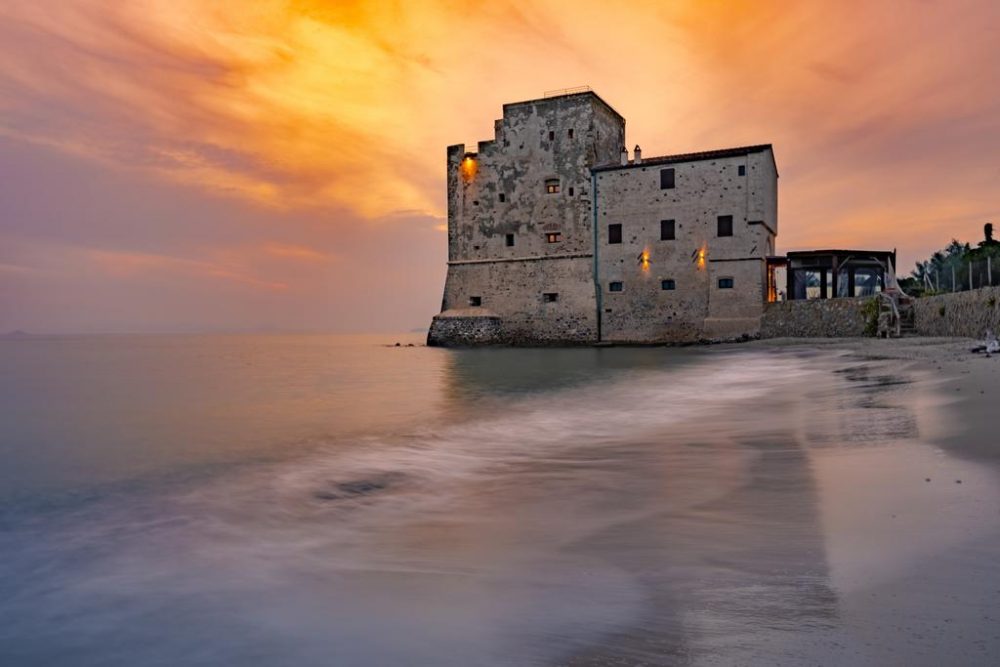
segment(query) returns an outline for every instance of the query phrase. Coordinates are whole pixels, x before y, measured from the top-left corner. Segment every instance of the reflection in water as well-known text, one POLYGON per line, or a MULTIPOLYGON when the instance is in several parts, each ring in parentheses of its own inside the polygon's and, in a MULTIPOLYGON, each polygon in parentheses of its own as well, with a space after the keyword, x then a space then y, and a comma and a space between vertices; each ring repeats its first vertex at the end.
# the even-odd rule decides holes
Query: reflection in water
MULTIPOLYGON (((836 663, 850 645, 850 629, 831 577, 829 516, 816 486, 814 448, 870 446, 917 437, 916 421, 907 404, 886 394, 908 387, 906 369, 884 382, 884 371, 856 361, 771 353, 649 349, 509 350, 396 350, 368 347, 323 351, 324 355, 407 355, 408 376, 368 375, 368 383, 385 382, 387 429, 319 424, 314 446, 221 467, 178 482, 165 465, 161 483, 147 474, 141 486, 118 487, 79 507, 42 513, 32 503, 7 512, 0 540, 0 651, 5 663, 342 665, 753 664, 836 663), (855 431, 865 413, 877 413, 882 429, 855 431)), ((288 404, 323 402, 323 394, 304 392, 288 404)), ((378 410, 374 397, 363 412, 378 410)))

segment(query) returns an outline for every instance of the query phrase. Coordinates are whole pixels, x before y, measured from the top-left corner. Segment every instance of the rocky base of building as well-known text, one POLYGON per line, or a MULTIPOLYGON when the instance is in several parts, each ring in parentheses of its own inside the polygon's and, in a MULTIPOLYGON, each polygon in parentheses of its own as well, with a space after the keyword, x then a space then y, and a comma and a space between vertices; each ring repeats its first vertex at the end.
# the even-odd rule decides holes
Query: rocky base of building
POLYGON ((497 315, 488 311, 479 310, 474 312, 458 311, 446 311, 434 317, 428 332, 427 345, 441 347, 464 347, 508 344, 503 329, 501 318, 497 315))

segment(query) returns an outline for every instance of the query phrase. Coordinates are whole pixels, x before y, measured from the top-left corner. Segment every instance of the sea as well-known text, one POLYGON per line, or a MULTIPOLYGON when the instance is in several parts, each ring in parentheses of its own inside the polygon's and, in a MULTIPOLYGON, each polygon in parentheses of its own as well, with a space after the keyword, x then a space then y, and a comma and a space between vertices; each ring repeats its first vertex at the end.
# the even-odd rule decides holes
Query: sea
MULTIPOLYGON (((513 349, 444 349, 423 347, 422 335, 247 334, 51 336, 0 340, 0 665, 455 665, 905 664, 881 658, 926 655, 920 651, 879 653, 867 636, 887 617, 856 605, 848 590, 870 591, 906 570, 906 561, 870 552, 890 522, 885 504, 853 507, 875 465, 885 465, 925 494, 924 471, 967 466, 931 446, 927 423, 939 420, 913 373, 838 352, 752 347, 513 349), (884 524, 867 525, 867 515, 884 511, 884 524)), ((902 539, 908 554, 937 554, 921 523, 902 539)), ((928 619, 898 633, 919 650, 934 632, 928 619)), ((903 494, 894 513, 915 506, 903 494)))

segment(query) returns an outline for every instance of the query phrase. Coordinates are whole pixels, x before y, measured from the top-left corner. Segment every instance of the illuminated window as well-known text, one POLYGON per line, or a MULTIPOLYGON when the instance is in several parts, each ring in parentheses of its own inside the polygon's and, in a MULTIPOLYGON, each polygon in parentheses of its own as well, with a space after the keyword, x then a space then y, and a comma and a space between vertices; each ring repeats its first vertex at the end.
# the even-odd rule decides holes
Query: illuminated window
POLYGON ((558 232, 546 233, 546 239, 548 243, 558 243, 561 239, 561 233, 558 232))
POLYGON ((719 278, 718 283, 718 289, 732 289, 734 286, 734 279, 731 277, 725 277, 723 278, 719 278))
POLYGON ((675 186, 675 170, 671 168, 660 170, 660 185, 661 189, 673 189, 675 186))
POLYGON ((717 233, 718 237, 729 237, 733 236, 733 216, 729 215, 722 216, 718 216, 717 220, 718 224, 717 233))
POLYGON ((481 306, 482 302, 482 296, 470 296, 469 301, 469 305, 472 307, 477 307, 481 306))
POLYGON ((745 176, 746 172, 746 168, 745 165, 739 165, 738 168, 738 175, 741 176, 745 176))
POLYGON ((609 283, 609 292, 623 292, 623 283, 620 281, 613 281, 609 283))
POLYGON ((676 290, 675 280, 671 279, 661 280, 661 290, 676 290))
POLYGON ((622 224, 610 224, 608 227, 608 244, 622 244, 622 224))
POLYGON ((507 247, 513 247, 515 244, 515 235, 511 233, 507 233, 505 237, 505 243, 507 247))
POLYGON ((543 293, 543 301, 549 303, 557 301, 559 297, 559 293, 543 293))
POLYGON ((559 179, 547 179, 545 182, 546 193, 551 194, 557 194, 560 190, 560 184, 559 179))
POLYGON ((675 220, 671 219, 667 220, 661 220, 660 225, 660 240, 675 240, 675 220))

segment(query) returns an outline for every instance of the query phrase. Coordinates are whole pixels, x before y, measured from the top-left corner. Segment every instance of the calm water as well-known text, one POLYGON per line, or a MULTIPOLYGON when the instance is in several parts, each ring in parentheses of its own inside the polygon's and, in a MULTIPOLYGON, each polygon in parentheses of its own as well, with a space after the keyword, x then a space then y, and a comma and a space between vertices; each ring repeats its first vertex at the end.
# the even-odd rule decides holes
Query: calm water
MULTIPOLYGON (((856 628, 873 624, 842 590, 877 574, 879 563, 852 575, 852 528, 859 520, 835 502, 854 465, 836 452, 889 452, 907 442, 910 465, 955 466, 922 441, 920 395, 904 393, 911 379, 838 357, 719 349, 444 350, 405 346, 420 337, 250 336, 111 336, 0 341, 0 663, 16 665, 319 665, 773 664, 881 662, 856 636, 856 628)), ((920 525, 906 532, 912 554, 925 543, 920 525)), ((988 664, 992 643, 965 662, 988 664)))

